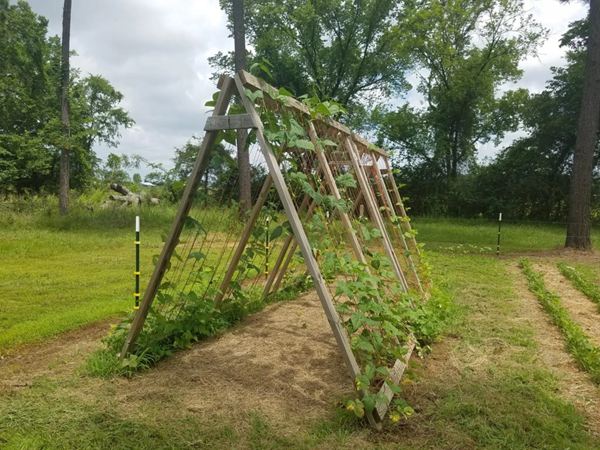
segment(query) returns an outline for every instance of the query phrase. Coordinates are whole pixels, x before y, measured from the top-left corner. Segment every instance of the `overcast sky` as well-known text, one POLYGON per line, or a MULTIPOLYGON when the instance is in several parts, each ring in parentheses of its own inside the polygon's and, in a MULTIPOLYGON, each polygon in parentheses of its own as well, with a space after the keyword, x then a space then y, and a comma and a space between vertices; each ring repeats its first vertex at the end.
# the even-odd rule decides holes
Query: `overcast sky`
MULTIPOLYGON (((211 73, 207 58, 220 50, 227 51, 233 48, 233 41, 228 35, 225 16, 219 8, 218 0, 73 0, 71 46, 78 54, 71 62, 83 72, 104 75, 125 97, 124 106, 136 122, 135 127, 124 131, 119 149, 96 148, 99 156, 105 157, 109 151, 130 154, 139 154, 152 161, 170 165, 174 147, 182 145, 193 135, 201 135, 207 109, 203 105, 217 88, 209 78, 211 73)), ((530 58, 521 65, 526 74, 518 85, 539 92, 550 77, 550 66, 561 65, 564 52, 557 43, 570 22, 585 16, 587 7, 578 2, 565 5, 556 0, 526 0, 527 7, 550 32, 548 40, 541 49, 537 58, 530 58)), ((49 19, 50 34, 60 34, 63 0, 29 0, 33 10, 49 19)), ((492 146, 483 149, 483 156, 494 154, 492 146)))

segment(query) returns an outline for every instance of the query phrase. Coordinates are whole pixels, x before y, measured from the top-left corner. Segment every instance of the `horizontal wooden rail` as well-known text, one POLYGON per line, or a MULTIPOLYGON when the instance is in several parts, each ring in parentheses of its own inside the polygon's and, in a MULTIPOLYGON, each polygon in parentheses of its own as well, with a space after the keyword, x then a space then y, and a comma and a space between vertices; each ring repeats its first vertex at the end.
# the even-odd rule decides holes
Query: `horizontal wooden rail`
MULTIPOLYGON (((349 128, 335 120, 328 118, 320 118, 319 120, 331 127, 341 132, 349 137, 356 142, 362 145, 367 146, 370 150, 383 156, 388 156, 385 151, 375 146, 362 137, 352 132, 349 128)), ((254 90, 260 90, 266 93, 271 97, 275 97, 279 95, 279 91, 273 86, 245 71, 240 71, 238 74, 244 86, 254 90)), ((286 97, 284 101, 286 107, 293 109, 305 115, 310 116, 310 112, 308 107, 293 97, 286 97)))

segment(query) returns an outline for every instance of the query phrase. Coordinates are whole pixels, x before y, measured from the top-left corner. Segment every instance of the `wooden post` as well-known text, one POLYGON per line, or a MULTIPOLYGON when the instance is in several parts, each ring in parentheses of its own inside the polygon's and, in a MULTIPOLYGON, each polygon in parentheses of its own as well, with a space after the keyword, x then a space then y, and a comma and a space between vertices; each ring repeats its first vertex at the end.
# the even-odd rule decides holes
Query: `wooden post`
POLYGON ((412 245, 412 250, 417 256, 421 254, 420 253, 416 240, 413 234, 408 215, 407 214, 398 188, 394 178, 393 173, 388 158, 384 156, 383 159, 385 163, 388 175, 392 189, 392 193, 395 198, 394 204, 396 209, 396 213, 403 219, 402 223, 405 230, 411 236, 410 241, 412 245))
POLYGON ((282 282, 288 267, 292 260, 298 246, 297 241, 293 240, 284 260, 279 270, 272 286, 272 290, 268 294, 277 292, 282 282))
MULTIPOLYGON (((276 292, 279 288, 284 276, 298 246, 297 241, 293 241, 292 245, 283 263, 273 286, 272 292, 276 292)), ((311 218, 317 205, 315 201, 313 200, 310 205, 307 212, 306 217, 307 220, 311 218)))
POLYGON ((230 285, 231 281, 241 257, 250 237, 254 226, 262 208, 268 196, 272 183, 272 177, 267 175, 257 199, 252 209, 246 222, 239 241, 230 261, 226 272, 214 301, 216 305, 219 305, 222 301, 230 285))
MULTIPOLYGON (((142 302, 136 313, 119 357, 124 358, 130 351, 140 333, 165 272, 169 261, 178 242, 179 237, 192 204, 194 196, 208 160, 208 156, 216 140, 218 131, 209 131, 205 135, 199 150, 194 166, 187 183, 174 221, 144 294, 142 302)), ((229 77, 222 77, 218 83, 221 90, 212 115, 223 115, 227 110, 234 88, 234 81, 229 77)))
POLYGON ((390 240, 373 196, 374 195, 364 172, 354 142, 349 138, 345 138, 345 147, 349 154, 361 189, 370 214, 376 226, 379 230, 382 236, 383 245, 395 273, 401 284, 404 291, 408 293, 409 287, 390 240))
POLYGON ((353 353, 348 336, 341 322, 330 294, 321 273, 300 219, 296 210, 282 174, 277 159, 264 135, 262 122, 253 104, 245 94, 244 86, 238 73, 235 80, 242 102, 247 112, 252 118, 257 127, 256 132, 257 140, 261 148, 274 183, 289 221, 310 273, 314 281, 315 287, 336 340, 352 377, 354 380, 360 373, 360 369, 353 353))
POLYGON ((360 189, 354 201, 353 205, 351 209, 351 212, 353 215, 357 208, 357 206, 359 210, 358 215, 359 217, 363 217, 363 212, 360 207, 362 207, 363 194, 361 190, 360 189))
POLYGON ((414 278, 420 293, 424 293, 422 285, 415 265, 413 260, 401 226, 393 223, 394 219, 398 218, 395 213, 391 199, 385 185, 381 171, 378 165, 378 161, 372 153, 369 154, 373 163, 373 174, 380 191, 384 204, 384 208, 392 224, 394 231, 399 238, 406 252, 406 259, 414 278))
POLYGON ((267 297, 269 294, 272 286, 279 272, 279 270, 286 256, 288 250, 291 244, 293 239, 293 235, 289 234, 286 238, 283 244, 280 252, 277 259, 274 264, 273 268, 270 272, 264 287, 263 292, 263 298, 267 297))
MULTIPOLYGON (((289 234, 286 238, 282 246, 281 250, 275 263, 270 273, 263 290, 263 298, 267 297, 271 292, 271 287, 277 276, 286 256, 288 250, 292 242, 293 238, 293 234, 289 234)), ((304 209, 308 203, 309 199, 309 196, 305 194, 301 203, 298 209, 300 211, 304 209)))
MULTIPOLYGON (((308 130, 311 141, 314 145, 319 163, 323 169, 325 182, 328 186, 332 194, 337 201, 342 199, 334 177, 326 157, 317 137, 316 131, 312 122, 310 122, 308 130)), ((359 242, 357 238, 350 219, 346 211, 338 210, 339 215, 354 253, 356 257, 361 263, 366 264, 366 260, 359 242)))

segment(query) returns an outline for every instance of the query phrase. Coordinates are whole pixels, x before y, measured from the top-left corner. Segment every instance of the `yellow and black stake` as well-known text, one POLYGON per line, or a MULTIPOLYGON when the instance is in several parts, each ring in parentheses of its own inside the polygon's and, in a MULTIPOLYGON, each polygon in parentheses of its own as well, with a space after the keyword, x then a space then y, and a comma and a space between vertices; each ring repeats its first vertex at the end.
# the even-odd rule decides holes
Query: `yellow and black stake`
POLYGON ((136 215, 135 228, 135 255, 136 253, 135 262, 135 273, 134 271, 135 279, 135 287, 134 298, 135 304, 134 309, 138 310, 140 301, 140 217, 136 215))
POLYGON ((265 245, 265 278, 268 278, 269 272, 269 252, 270 248, 269 233, 270 217, 271 216, 267 215, 266 220, 266 224, 265 245))

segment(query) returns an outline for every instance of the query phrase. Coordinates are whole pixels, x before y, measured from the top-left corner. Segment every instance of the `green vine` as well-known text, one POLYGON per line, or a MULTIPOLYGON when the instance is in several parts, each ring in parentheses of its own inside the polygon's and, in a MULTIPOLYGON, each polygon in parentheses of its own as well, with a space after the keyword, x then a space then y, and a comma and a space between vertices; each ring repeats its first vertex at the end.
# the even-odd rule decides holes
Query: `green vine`
MULTIPOLYGON (((448 311, 447 298, 435 297, 425 304, 414 292, 405 293, 393 271, 388 258, 378 251, 376 242, 381 238, 381 231, 366 221, 355 221, 354 227, 361 237, 366 263, 358 261, 345 244, 343 230, 338 221, 332 220, 338 213, 349 212, 350 204, 345 194, 348 189, 356 187, 356 179, 348 172, 338 176, 335 181, 342 194, 342 200, 326 194, 320 188, 321 182, 314 173, 306 173, 301 165, 292 157, 288 157, 287 148, 314 153, 315 149, 306 132, 306 123, 284 107, 288 100, 287 92, 280 90, 269 98, 281 106, 275 109, 266 107, 267 102, 262 91, 247 91, 249 98, 256 103, 265 127, 264 134, 278 157, 281 165, 288 168, 285 175, 292 191, 306 195, 317 204, 318 208, 309 220, 304 219, 304 225, 324 278, 335 287, 334 301, 343 324, 349 336, 353 352, 361 367, 361 373, 355 380, 357 395, 345 402, 346 409, 361 418, 374 411, 383 394, 379 394, 382 383, 387 383, 394 393, 400 393, 401 387, 391 379, 389 371, 397 359, 405 359, 407 346, 412 335, 418 340, 419 351, 425 350, 438 333, 448 311)), ((343 110, 331 102, 321 102, 313 97, 302 99, 312 119, 321 119, 339 114, 343 110)), ((388 417, 393 423, 409 417, 414 411, 402 398, 396 397, 390 407, 388 417)), ((322 140, 318 143, 323 147, 337 146, 334 141, 322 140)), ((394 217, 394 226, 402 226, 400 218, 394 217)), ((414 238, 415 231, 404 233, 407 238, 414 238)), ((424 271, 429 269, 426 263, 421 262, 424 271)))
MULTIPOLYGON (((317 175, 306 170, 288 149, 314 153, 315 147, 306 131, 307 121, 335 117, 344 112, 340 105, 313 97, 301 98, 311 118, 296 116, 283 106, 289 102, 291 94, 283 88, 271 93, 246 91, 247 97, 257 105, 264 125, 264 134, 279 160, 293 197, 306 196, 318 206, 311 217, 305 217, 304 226, 324 277, 331 286, 337 311, 350 339, 352 349, 361 367, 361 374, 355 379, 356 394, 345 402, 346 410, 360 418, 372 413, 381 399, 380 388, 386 382, 395 394, 401 393, 400 385, 392 381, 389 371, 397 359, 404 359, 410 339, 416 339, 417 352, 422 353, 440 332, 450 313, 450 300, 443 292, 434 290, 426 303, 414 292, 404 292, 387 256, 380 251, 381 232, 366 220, 355 220, 353 226, 361 241, 365 262, 358 261, 346 242, 346 232, 338 218, 340 213, 348 213, 351 207, 350 191, 357 188, 355 177, 349 173, 339 173, 335 181, 341 193, 342 201, 320 189, 322 181, 317 175)), ((261 289, 254 288, 251 281, 268 270, 268 262, 263 268, 254 261, 266 259, 266 240, 275 241, 289 235, 290 227, 276 204, 262 212, 272 218, 268 223, 255 228, 238 266, 226 301, 217 306, 214 301, 219 294, 217 266, 214 256, 198 250, 186 255, 175 254, 175 259, 190 258, 199 263, 193 274, 195 289, 188 292, 178 292, 177 286, 167 281, 161 285, 133 354, 121 361, 117 357, 128 331, 133 316, 116 327, 106 341, 107 347, 97 360, 105 359, 114 364, 113 372, 127 375, 151 365, 160 359, 201 339, 218 333, 265 305, 261 289)), ((310 279, 303 273, 295 274, 290 270, 286 287, 267 300, 294 298, 309 287, 310 279)), ((396 395, 388 415, 390 421, 397 422, 413 413, 412 407, 396 395)), ((207 233, 201 224, 190 218, 185 224, 202 235, 207 233)), ((324 148, 337 147, 336 143, 328 139, 319 139, 318 144, 324 148)), ((422 256, 420 272, 428 273, 429 267, 422 256)), ((222 132, 220 139, 231 140, 234 136, 222 132)), ((401 226, 404 219, 395 218, 395 226, 401 226)))

